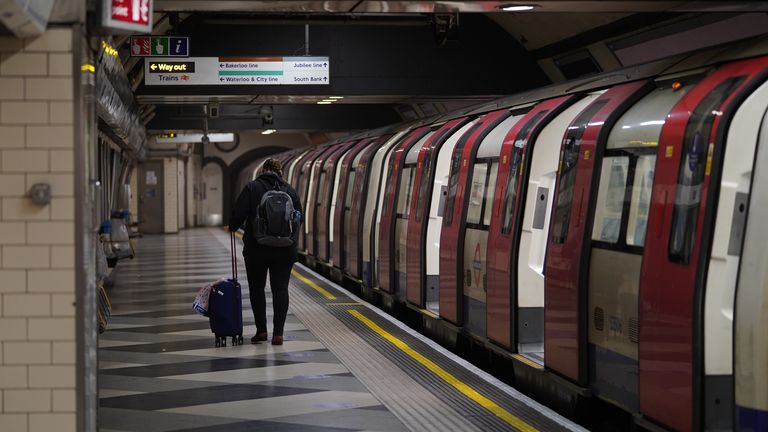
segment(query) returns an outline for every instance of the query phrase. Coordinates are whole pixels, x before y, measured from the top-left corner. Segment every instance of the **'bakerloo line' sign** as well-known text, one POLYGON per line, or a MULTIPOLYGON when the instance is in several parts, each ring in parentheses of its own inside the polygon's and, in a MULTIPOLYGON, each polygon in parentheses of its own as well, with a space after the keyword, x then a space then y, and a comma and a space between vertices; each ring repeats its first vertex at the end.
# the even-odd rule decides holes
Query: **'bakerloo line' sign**
POLYGON ((145 58, 145 85, 325 85, 330 84, 329 70, 330 62, 328 57, 192 57, 183 59, 175 58, 145 58))

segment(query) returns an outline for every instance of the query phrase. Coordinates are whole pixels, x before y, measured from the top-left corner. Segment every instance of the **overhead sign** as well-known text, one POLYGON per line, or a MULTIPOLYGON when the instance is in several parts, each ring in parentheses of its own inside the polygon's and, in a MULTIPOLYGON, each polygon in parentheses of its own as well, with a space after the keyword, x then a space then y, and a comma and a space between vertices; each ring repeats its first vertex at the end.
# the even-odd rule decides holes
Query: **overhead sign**
POLYGON ((175 61, 171 58, 165 59, 155 59, 145 62, 145 85, 325 85, 330 84, 329 70, 330 64, 328 57, 191 57, 182 62, 175 61), (171 68, 160 69, 162 65, 172 65, 184 64, 188 68, 185 72, 171 68))
POLYGON ((149 73, 194 73, 195 69, 195 62, 161 62, 149 61, 149 73))
POLYGON ((108 28, 132 31, 143 33, 151 33, 152 29, 152 15, 153 7, 152 0, 102 0, 103 17, 102 15, 103 26, 108 28))
POLYGON ((189 57, 189 38, 176 36, 132 36, 130 45, 131 47, 131 56, 136 57, 189 57))

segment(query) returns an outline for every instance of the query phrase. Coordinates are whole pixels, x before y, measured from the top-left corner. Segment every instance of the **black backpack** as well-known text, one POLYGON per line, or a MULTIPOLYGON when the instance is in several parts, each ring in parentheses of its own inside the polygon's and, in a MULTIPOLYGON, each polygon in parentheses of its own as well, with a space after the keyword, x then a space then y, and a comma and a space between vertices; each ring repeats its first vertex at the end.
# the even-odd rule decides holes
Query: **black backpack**
POLYGON ((293 201, 290 195, 277 183, 273 190, 269 190, 264 193, 258 206, 256 211, 256 215, 253 220, 253 230, 255 239, 258 244, 267 246, 282 247, 292 246, 295 242, 295 235, 298 230, 298 225, 294 220, 294 210, 293 201))

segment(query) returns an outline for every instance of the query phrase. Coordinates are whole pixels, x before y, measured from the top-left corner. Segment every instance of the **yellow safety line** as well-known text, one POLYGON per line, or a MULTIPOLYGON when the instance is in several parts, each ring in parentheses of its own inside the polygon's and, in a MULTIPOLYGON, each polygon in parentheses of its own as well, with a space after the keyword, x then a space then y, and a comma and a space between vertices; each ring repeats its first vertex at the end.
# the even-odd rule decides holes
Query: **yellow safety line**
POLYGON ((512 357, 521 362, 527 365, 536 369, 543 369, 543 366, 537 363, 523 355, 519 354, 512 354, 512 357))
POLYGON ((475 402, 518 430, 524 432, 536 432, 538 430, 518 417, 498 405, 433 362, 409 346, 405 343, 386 331, 357 310, 349 310, 348 312, 365 324, 375 332, 388 341, 450 385, 475 402))
POLYGON ((295 270, 293 270, 292 275, 301 281, 321 294, 328 300, 336 300, 336 296, 335 296, 328 291, 318 285, 314 282, 307 278, 302 275, 295 270))

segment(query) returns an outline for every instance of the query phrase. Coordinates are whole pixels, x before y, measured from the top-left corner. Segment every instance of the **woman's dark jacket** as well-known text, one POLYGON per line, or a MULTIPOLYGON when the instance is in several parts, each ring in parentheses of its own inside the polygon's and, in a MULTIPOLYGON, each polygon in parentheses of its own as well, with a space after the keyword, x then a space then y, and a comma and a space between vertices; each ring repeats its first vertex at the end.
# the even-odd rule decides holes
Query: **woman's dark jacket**
POLYGON ((275 247, 260 245, 256 243, 253 233, 252 221, 263 194, 270 190, 275 190, 278 184, 280 190, 288 193, 292 200, 295 210, 302 211, 301 203, 297 193, 290 185, 274 173, 265 173, 248 183, 239 196, 237 200, 229 221, 229 230, 234 232, 245 223, 245 227, 243 255, 247 257, 251 256, 260 257, 280 257, 295 263, 298 259, 296 242, 293 246, 285 247, 275 247))

